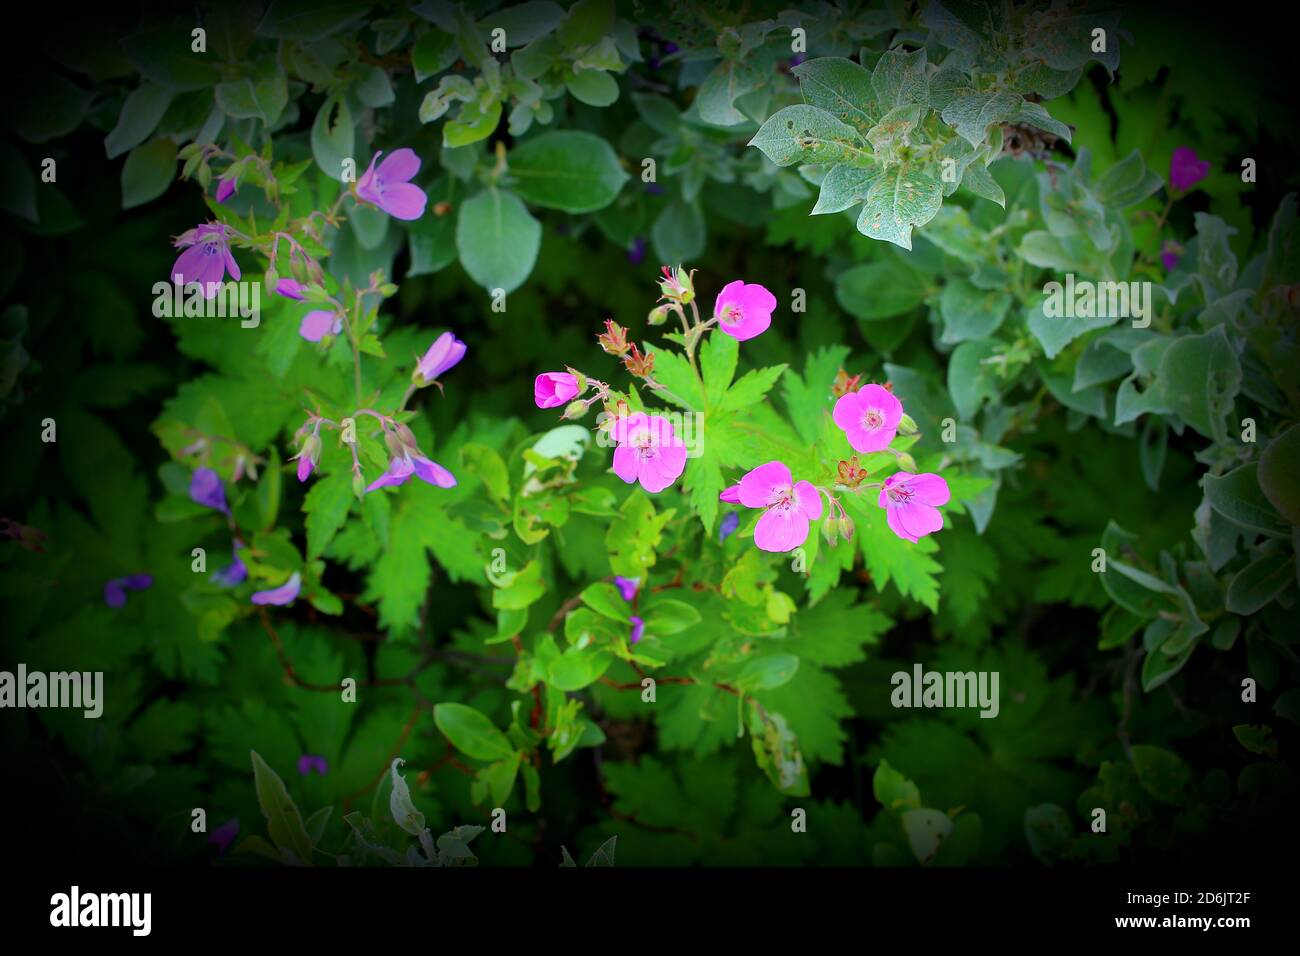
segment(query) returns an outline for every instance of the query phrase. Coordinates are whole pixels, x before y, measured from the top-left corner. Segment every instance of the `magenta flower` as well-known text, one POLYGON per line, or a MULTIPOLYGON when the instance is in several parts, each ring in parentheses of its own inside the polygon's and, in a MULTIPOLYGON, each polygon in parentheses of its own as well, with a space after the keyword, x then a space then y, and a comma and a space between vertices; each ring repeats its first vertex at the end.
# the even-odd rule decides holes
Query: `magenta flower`
POLYGON ((436 339, 417 364, 416 374, 427 384, 438 378, 461 361, 467 350, 466 344, 450 332, 445 332, 436 339))
POLYGON ((869 384, 854 392, 849 392, 839 398, 833 410, 833 421, 844 431, 851 446, 859 452, 872 452, 884 450, 895 437, 903 412, 901 402, 887 389, 877 384, 869 384))
POLYGON ((127 601, 127 591, 138 591, 150 588, 153 583, 153 576, 146 574, 137 574, 109 580, 104 587, 104 602, 110 608, 116 609, 124 606, 127 601))
POLYGON ((233 818, 212 831, 208 837, 208 842, 217 845, 220 856, 225 853, 238 834, 240 828, 238 818, 233 818))
POLYGON ((632 602, 637 594, 640 584, 640 578, 631 578, 620 576, 615 576, 614 583, 622 598, 627 602, 632 602))
POLYGON ((304 482, 312 473, 318 462, 322 447, 319 437, 315 432, 305 438, 297 455, 293 456, 290 460, 298 460, 297 477, 300 482, 304 482))
POLYGON ((1207 177, 1211 168, 1211 163, 1199 159, 1194 149, 1184 146, 1175 148, 1171 158, 1170 173, 1170 184, 1175 191, 1183 192, 1207 177))
POLYGON ((642 638, 645 627, 645 623, 643 619, 637 616, 631 616, 629 620, 632 626, 630 637, 630 644, 636 644, 642 638))
POLYGON ((218 182, 215 198, 218 203, 225 203, 236 191, 236 183, 234 177, 223 177, 218 182))
POLYGON ((298 597, 301 587, 301 577, 299 572, 295 571, 286 582, 276 588, 257 592, 252 595, 252 603, 259 605, 273 605, 282 606, 290 604, 298 597))
POLYGON ((416 220, 423 215, 427 202, 427 195, 423 190, 409 182, 419 171, 422 162, 414 151, 407 147, 392 152, 376 169, 376 163, 383 152, 377 152, 366 171, 357 181, 355 186, 356 194, 359 198, 378 207, 395 218, 402 220, 416 220))
POLYGON ((308 341, 315 342, 321 341, 326 335, 337 335, 342 327, 343 318, 341 314, 328 310, 316 310, 306 314, 301 321, 299 332, 300 336, 308 341))
POLYGON ((787 552, 803 544, 809 533, 811 521, 819 519, 824 511, 821 496, 816 487, 808 481, 794 482, 789 468, 780 461, 771 461, 756 468, 745 474, 740 483, 739 502, 746 507, 766 509, 755 528, 754 538, 757 546, 762 550, 773 552, 787 552))
POLYGON ((721 330, 739 341, 751 339, 768 329, 771 323, 771 314, 777 304, 775 296, 760 284, 747 284, 742 280, 734 280, 723 287, 716 298, 714 313, 721 330))
POLYGON ((193 472, 189 494, 192 500, 201 505, 212 508, 228 515, 229 511, 224 492, 224 487, 221 479, 217 472, 209 468, 201 467, 193 472))
POLYGON ((719 500, 728 503, 739 503, 740 485, 736 484, 726 488, 719 494, 719 500))
POLYGON ((382 487, 402 485, 414 474, 428 484, 443 488, 456 487, 457 481, 450 471, 422 454, 417 450, 404 445, 402 453, 391 458, 386 471, 366 488, 367 493, 382 487))
POLYGON ((298 281, 291 278, 282 278, 278 280, 275 292, 284 297, 300 301, 304 300, 303 287, 298 281))
POLYGON ((535 404, 540 408, 551 408, 566 404, 580 393, 576 377, 569 373, 549 372, 538 375, 535 380, 534 392, 535 404))
POLYGON ((897 472, 886 479, 878 497, 878 505, 885 508, 889 527, 898 537, 915 543, 919 538, 943 529, 943 517, 936 507, 946 504, 951 496, 945 480, 939 475, 927 473, 919 474, 897 472))
POLYGON ((322 756, 307 754, 302 754, 298 761, 298 770, 301 775, 306 776, 314 771, 324 776, 328 771, 328 761, 322 756))
POLYGON ((668 420, 660 416, 648 416, 644 413, 639 412, 626 416, 620 416, 615 420, 611 434, 619 444, 613 455, 613 470, 618 477, 627 483, 639 482, 647 492, 657 493, 672 485, 683 472, 686 464, 686 448, 668 420))
POLYGON ((217 222, 197 226, 178 237, 174 243, 175 247, 185 249, 175 261, 171 271, 173 281, 184 286, 197 282, 201 287, 204 298, 210 299, 216 296, 227 271, 235 281, 241 278, 240 270, 229 249, 226 226, 217 222))

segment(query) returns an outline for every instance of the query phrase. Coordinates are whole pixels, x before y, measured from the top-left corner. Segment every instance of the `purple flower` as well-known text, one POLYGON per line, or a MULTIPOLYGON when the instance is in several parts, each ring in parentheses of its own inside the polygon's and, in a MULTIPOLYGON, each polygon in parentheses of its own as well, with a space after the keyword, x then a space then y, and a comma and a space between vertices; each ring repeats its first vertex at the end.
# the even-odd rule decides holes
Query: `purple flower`
POLYGON ((739 503, 740 499, 740 484, 735 484, 724 489, 719 496, 719 500, 728 503, 739 503))
POLYGON ((1164 240, 1160 254, 1160 261, 1167 272, 1174 270, 1180 260, 1184 250, 1181 245, 1171 240, 1164 240))
POLYGON ((299 572, 295 571, 286 582, 276 588, 257 592, 252 595, 252 603, 259 605, 275 605, 282 606, 290 604, 298 597, 301 587, 301 577, 299 572))
POLYGON ((655 182, 645 184, 645 192, 650 195, 660 195, 665 192, 664 188, 660 183, 655 182))
POLYGON ((622 598, 627 602, 633 601, 640 587, 640 579, 617 576, 614 579, 614 584, 619 591, 622 598))
POLYGON ((127 600, 126 590, 137 591, 149 589, 154 584, 152 575, 141 573, 109 580, 104 587, 104 601, 107 606, 115 609, 124 606, 127 600))
POLYGON ((282 278, 278 280, 275 292, 284 297, 300 301, 305 299, 302 285, 298 281, 291 278, 282 278))
POLYGON ((790 67, 794 67, 803 63, 807 58, 806 54, 799 53, 790 58, 789 63, 790 67))
POLYGON ((190 489, 190 496, 193 501, 201 505, 212 508, 228 515, 229 511, 226 501, 223 484, 220 477, 214 470, 204 467, 199 467, 193 474, 190 489))
POLYGON ((223 587, 235 587, 242 583, 247 577, 247 568, 240 557, 238 552, 245 546, 237 540, 233 544, 233 559, 230 565, 213 573, 210 578, 214 582, 223 587))
POLYGON ((641 640, 644 632, 645 624, 644 620, 637 616, 631 616, 630 620, 632 627, 630 638, 630 643, 635 644, 641 640))
POLYGON ((185 249, 174 262, 171 272, 174 281, 184 286, 193 283, 200 283, 204 298, 211 299, 217 294, 227 271, 235 281, 241 278, 240 270, 229 249, 226 226, 219 223, 201 224, 178 237, 174 243, 175 247, 185 249))
POLYGON ((236 191, 236 183, 234 177, 223 177, 218 182, 215 199, 219 203, 225 203, 236 191))
POLYGON ((341 331, 343 320, 342 315, 330 310, 316 310, 306 314, 300 324, 299 333, 302 338, 312 342, 318 342, 327 335, 336 335, 341 331))
POLYGON ((466 344, 450 332, 444 332, 431 345, 417 365, 416 374, 427 384, 438 378, 461 361, 467 350, 466 344))
POLYGON ((405 447, 401 455, 393 455, 385 472, 365 489, 367 493, 381 487, 402 485, 414 474, 422 480, 437 487, 448 488, 456 486, 457 481, 450 471, 423 455, 417 450, 405 447))
POLYGON ((719 541, 720 543, 736 531, 740 522, 738 513, 734 512, 730 512, 722 518, 719 527, 719 541))
POLYGON ((313 770, 324 776, 328 771, 328 764, 326 758, 317 755, 303 754, 298 761, 298 770, 301 775, 305 776, 310 774, 313 770))
POLYGON ((1194 148, 1180 146, 1175 149, 1172 155, 1170 169, 1170 183, 1174 190, 1182 193, 1207 177, 1211 168, 1211 162, 1199 160, 1194 148))
POLYGON ((212 831, 208 837, 208 842, 216 845, 221 855, 225 853, 238 834, 240 828, 238 818, 233 818, 212 831))
POLYGON ((627 254, 628 259, 631 264, 638 265, 644 260, 646 249, 646 242, 644 238, 640 237, 636 237, 632 242, 627 254))
POLYGON ((361 199, 378 207, 393 217, 402 220, 416 220, 423 215, 427 202, 427 196, 423 190, 409 182, 419 171, 422 162, 414 151, 407 147, 392 152, 376 169, 376 163, 383 152, 377 152, 366 171, 357 181, 355 187, 356 195, 361 199))

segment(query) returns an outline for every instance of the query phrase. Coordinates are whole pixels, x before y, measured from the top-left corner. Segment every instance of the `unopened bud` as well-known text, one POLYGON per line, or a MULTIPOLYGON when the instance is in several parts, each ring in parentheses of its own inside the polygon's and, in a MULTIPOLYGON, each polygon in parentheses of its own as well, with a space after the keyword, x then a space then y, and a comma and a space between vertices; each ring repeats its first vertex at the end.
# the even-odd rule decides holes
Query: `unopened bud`
POLYGON ((651 310, 648 316, 648 323, 652 326, 657 326, 663 324, 667 319, 670 311, 668 307, 664 305, 660 305, 651 310))
POLYGON ((917 467, 914 459, 909 453, 901 453, 897 455, 897 461, 900 469, 910 473, 916 473, 917 467))
POLYGON ((575 420, 583 418, 588 410, 588 406, 586 402, 579 400, 575 400, 567 405, 562 416, 563 419, 575 420))
POLYGON ((898 427, 898 433, 905 435, 911 435, 916 434, 919 430, 916 422, 911 416, 905 413, 900 419, 898 427))
POLYGON ((390 456, 394 458, 400 458, 404 457, 406 453, 406 449, 399 435, 394 431, 389 431, 385 430, 384 439, 389 452, 390 456))
POLYGON ((842 514, 838 520, 838 531, 845 540, 849 540, 853 537, 855 530, 854 522, 846 514, 842 514))
POLYGON ((352 481, 352 489, 355 496, 359 499, 364 497, 366 489, 366 484, 363 475, 355 472, 352 481))
POLYGON ((417 440, 407 425, 400 423, 395 426, 395 431, 402 444, 409 448, 414 449, 418 447, 417 440))
POLYGON ((838 524, 833 518, 829 517, 822 522, 821 531, 822 536, 829 546, 836 547, 838 543, 838 524))

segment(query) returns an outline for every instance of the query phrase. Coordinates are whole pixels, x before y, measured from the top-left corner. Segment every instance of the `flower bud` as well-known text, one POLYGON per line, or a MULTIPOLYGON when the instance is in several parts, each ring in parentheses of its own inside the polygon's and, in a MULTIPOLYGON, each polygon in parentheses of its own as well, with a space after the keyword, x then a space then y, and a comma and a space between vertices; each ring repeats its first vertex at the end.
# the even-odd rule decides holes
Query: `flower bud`
POLYGON ((841 514, 838 520, 838 526, 839 532, 845 540, 849 540, 853 537, 855 530, 855 523, 845 514, 841 514))
POLYGON ((911 473, 916 473, 917 467, 914 459, 909 453, 899 453, 897 456, 897 461, 900 468, 904 471, 911 473))
POLYGON ((909 415, 904 413, 899 422, 898 433, 904 435, 910 435, 917 434, 919 429, 914 419, 909 415))
POLYGON ((821 535, 830 547, 836 547, 838 543, 838 527, 837 523, 833 518, 828 516, 822 523, 821 530, 821 535))
POLYGON ((648 316, 648 323, 652 326, 657 326, 663 324, 667 319, 670 311, 667 305, 660 305, 651 310, 648 316))
POLYGON ((406 448, 399 434, 395 431, 389 430, 385 430, 384 437, 385 443, 392 458, 403 458, 406 453, 406 448))
POLYGON ((366 484, 363 475, 355 472, 352 481, 352 489, 355 496, 359 499, 364 497, 366 489, 366 484))
POLYGON ((574 420, 580 419, 584 417, 588 409, 587 403, 580 400, 572 401, 566 408, 562 416, 563 419, 574 420))

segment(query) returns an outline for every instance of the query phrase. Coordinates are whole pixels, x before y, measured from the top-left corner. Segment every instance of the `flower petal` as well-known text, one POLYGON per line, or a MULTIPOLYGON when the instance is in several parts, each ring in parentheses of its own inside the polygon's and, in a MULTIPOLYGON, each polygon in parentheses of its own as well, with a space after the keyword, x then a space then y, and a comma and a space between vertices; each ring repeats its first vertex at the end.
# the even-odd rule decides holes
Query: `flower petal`
POLYGON ((766 508, 773 489, 792 485, 792 476, 788 467, 779 461, 772 461, 759 466, 742 477, 739 487, 739 502, 745 506, 752 508, 766 508))

